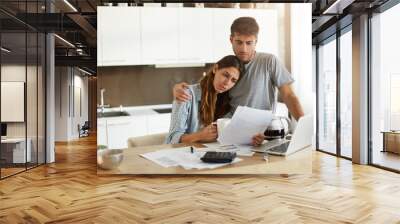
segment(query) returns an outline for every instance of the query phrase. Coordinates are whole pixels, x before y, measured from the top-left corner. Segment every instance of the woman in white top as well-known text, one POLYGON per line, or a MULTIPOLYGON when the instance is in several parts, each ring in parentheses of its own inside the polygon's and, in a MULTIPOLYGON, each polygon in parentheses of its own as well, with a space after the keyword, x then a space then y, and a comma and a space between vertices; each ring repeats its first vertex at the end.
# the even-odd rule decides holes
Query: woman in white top
MULTIPOLYGON (((169 144, 201 142, 211 142, 216 140, 217 136, 217 131, 216 126, 212 123, 221 118, 230 111, 230 101, 228 92, 239 80, 243 69, 243 65, 237 57, 233 55, 229 55, 218 61, 206 75, 202 79, 199 84, 189 85, 188 91, 191 95, 191 99, 185 102, 179 103, 175 100, 173 103, 171 119, 170 130, 166 138, 165 143, 169 144)), ((253 138, 253 145, 259 145, 263 140, 263 136, 259 134, 253 138)))

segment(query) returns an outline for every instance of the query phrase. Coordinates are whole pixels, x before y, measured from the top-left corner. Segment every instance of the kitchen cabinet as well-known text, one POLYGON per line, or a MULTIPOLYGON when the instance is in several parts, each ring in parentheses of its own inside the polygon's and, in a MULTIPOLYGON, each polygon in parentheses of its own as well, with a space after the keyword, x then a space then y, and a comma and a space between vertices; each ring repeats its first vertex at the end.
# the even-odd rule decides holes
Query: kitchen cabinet
POLYGON ((146 7, 141 9, 141 39, 142 49, 141 49, 143 64, 154 64, 173 63, 178 60, 178 46, 179 42, 178 13, 179 8, 161 8, 156 7, 152 8, 151 7, 147 8, 146 7))
POLYGON ((213 50, 212 39, 212 9, 190 8, 165 8, 153 7, 147 8, 137 7, 98 7, 98 66, 142 65, 151 64, 194 63, 209 63, 214 62, 212 55, 213 50))
POLYGON ((212 9, 188 8, 143 8, 141 16, 142 54, 143 64, 158 64, 181 63, 203 63, 212 62, 212 37, 210 28, 212 25, 212 9), (157 14, 157 18, 153 17, 157 14))
POLYGON ((171 115, 172 114, 169 113, 165 114, 150 115, 147 117, 148 121, 148 133, 146 134, 152 134, 165 133, 169 131, 169 130, 171 115))
POLYGON ((107 124, 105 119, 97 119, 97 145, 108 145, 107 140, 107 124))
POLYGON ((98 119, 97 136, 97 145, 107 145, 109 149, 127 148, 127 142, 129 138, 134 137, 142 136, 159 133, 165 133, 169 131, 170 118, 171 114, 168 113, 164 114, 155 114, 135 116, 116 117, 106 118, 102 118, 98 119))
POLYGON ((141 11, 140 8, 130 7, 98 7, 98 21, 97 25, 98 33, 98 66, 136 65, 141 64, 141 45, 140 34, 141 30, 140 15, 141 11))
POLYGON ((250 16, 255 17, 260 27, 259 37, 257 44, 257 51, 277 54, 278 39, 277 14, 275 10, 255 9, 209 8, 135 7, 98 7, 98 66, 138 65, 192 63, 213 63, 225 56, 233 53, 230 41, 230 27, 234 19, 243 16, 250 16))
POLYGON ((213 20, 212 31, 213 41, 212 39, 213 47, 213 59, 215 63, 224 56, 234 54, 232 48, 230 41, 230 27, 234 19, 238 17, 238 11, 240 10, 236 10, 225 8, 219 9, 213 9, 213 20))
POLYGON ((212 32, 213 31, 209 28, 212 27, 212 19, 213 9, 209 8, 180 8, 179 13, 179 42, 178 49, 179 61, 182 63, 214 63, 213 57, 212 32))
POLYGON ((109 148, 119 148, 117 149, 126 148, 127 146, 127 139, 130 137, 131 123, 130 119, 121 119, 115 120, 116 119, 111 119, 107 121, 108 144, 109 148))
POLYGON ((148 121, 148 117, 146 116, 131 116, 130 118, 132 123, 129 132, 130 137, 134 137, 147 135, 148 131, 148 124, 147 126, 148 121))

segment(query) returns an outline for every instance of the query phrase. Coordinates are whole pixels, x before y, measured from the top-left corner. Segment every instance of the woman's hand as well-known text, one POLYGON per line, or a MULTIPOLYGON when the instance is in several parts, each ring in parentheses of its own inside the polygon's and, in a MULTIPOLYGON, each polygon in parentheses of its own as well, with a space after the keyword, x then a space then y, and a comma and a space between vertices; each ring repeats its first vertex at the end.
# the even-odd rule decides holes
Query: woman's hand
POLYGON ((209 142, 211 141, 215 141, 218 135, 217 130, 217 128, 215 124, 210 124, 202 129, 199 133, 200 135, 201 141, 205 141, 209 142))
POLYGON ((173 88, 173 96, 177 101, 181 103, 190 100, 191 96, 186 90, 187 90, 189 85, 187 83, 183 82, 181 83, 175 84, 173 88))
POLYGON ((252 139, 252 145, 255 146, 259 146, 263 143, 265 135, 264 137, 264 134, 260 133, 259 133, 255 135, 254 135, 252 139))
POLYGON ((194 133, 189 134, 185 134, 181 136, 180 142, 185 143, 204 142, 212 142, 216 141, 217 136, 218 136, 217 132, 217 128, 216 124, 211 124, 194 133))

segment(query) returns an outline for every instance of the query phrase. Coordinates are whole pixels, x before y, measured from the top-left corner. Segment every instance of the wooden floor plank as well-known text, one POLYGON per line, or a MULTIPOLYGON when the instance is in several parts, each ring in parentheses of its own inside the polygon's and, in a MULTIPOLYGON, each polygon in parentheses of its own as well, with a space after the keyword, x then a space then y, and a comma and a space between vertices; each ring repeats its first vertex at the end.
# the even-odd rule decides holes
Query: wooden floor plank
POLYGON ((56 163, 37 168, 0 181, 0 223, 212 223, 400 223, 400 175, 373 167, 353 164, 349 161, 318 152, 313 153, 313 175, 292 175, 288 176, 274 175, 261 176, 257 175, 203 176, 132 176, 98 177, 96 170, 96 137, 89 137, 73 142, 56 145, 56 163))

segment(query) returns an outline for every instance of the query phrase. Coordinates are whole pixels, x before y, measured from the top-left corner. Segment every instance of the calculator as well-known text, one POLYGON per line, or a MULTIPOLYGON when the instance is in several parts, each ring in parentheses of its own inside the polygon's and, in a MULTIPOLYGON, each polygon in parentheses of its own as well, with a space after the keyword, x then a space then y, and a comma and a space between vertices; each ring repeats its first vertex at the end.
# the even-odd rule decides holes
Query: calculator
POLYGON ((223 152, 209 151, 204 154, 204 156, 200 159, 204 162, 209 163, 229 163, 233 161, 236 156, 236 153, 234 152, 223 152))

